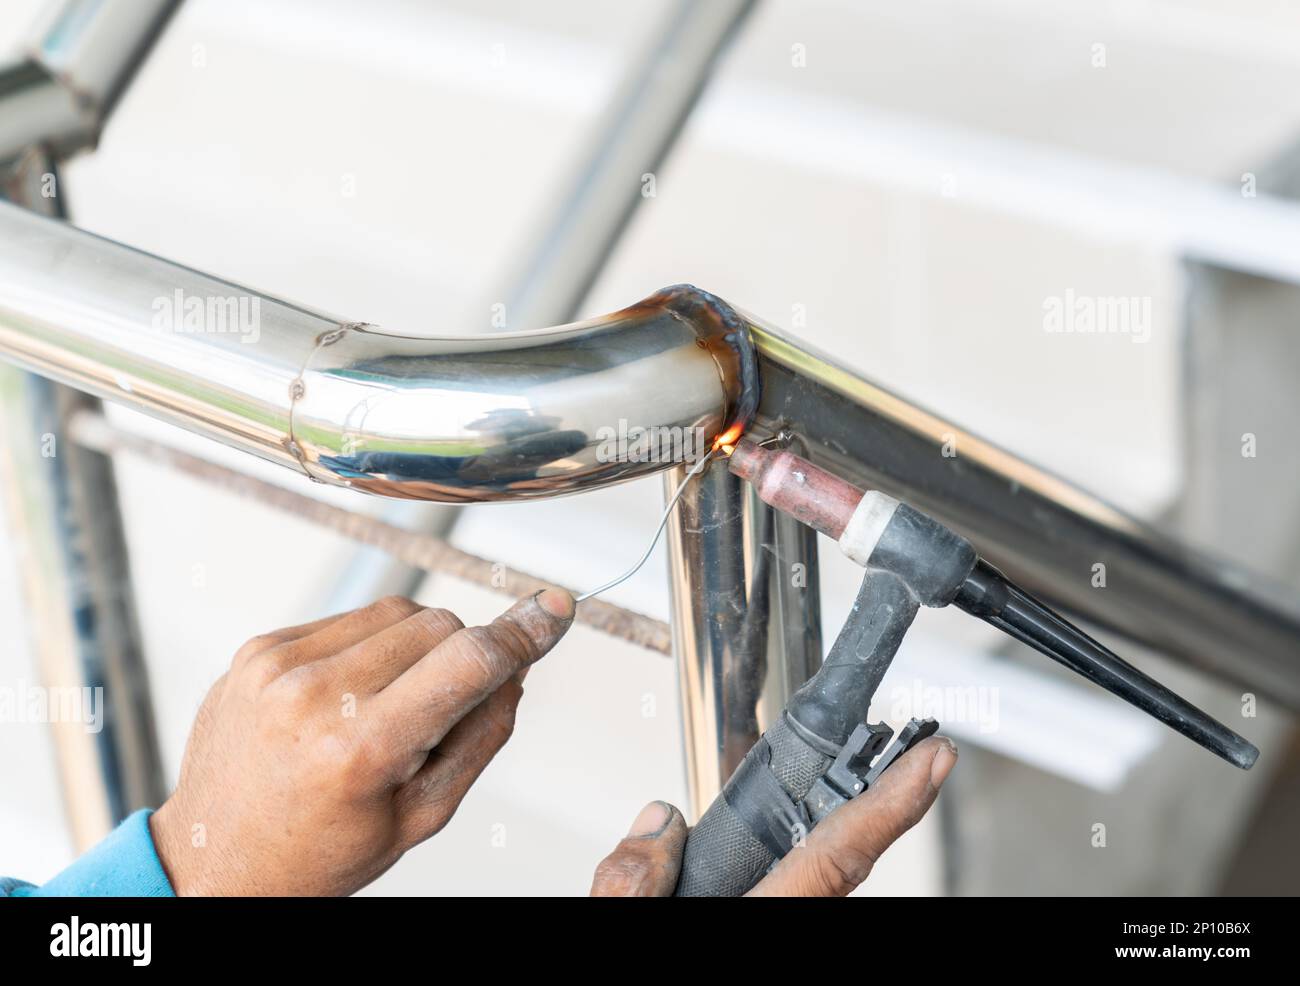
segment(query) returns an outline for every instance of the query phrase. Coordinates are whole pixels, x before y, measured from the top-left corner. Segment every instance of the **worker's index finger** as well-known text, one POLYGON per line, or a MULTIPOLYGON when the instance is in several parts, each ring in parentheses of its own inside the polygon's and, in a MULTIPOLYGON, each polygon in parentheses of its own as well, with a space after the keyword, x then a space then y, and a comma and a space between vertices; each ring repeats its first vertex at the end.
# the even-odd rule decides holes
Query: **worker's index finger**
POLYGON ((432 749, 460 719, 513 676, 542 657, 561 639, 571 624, 575 605, 571 596, 559 590, 550 590, 521 600, 489 625, 457 630, 377 694, 373 704, 382 728, 391 731, 390 742, 402 752, 432 749))

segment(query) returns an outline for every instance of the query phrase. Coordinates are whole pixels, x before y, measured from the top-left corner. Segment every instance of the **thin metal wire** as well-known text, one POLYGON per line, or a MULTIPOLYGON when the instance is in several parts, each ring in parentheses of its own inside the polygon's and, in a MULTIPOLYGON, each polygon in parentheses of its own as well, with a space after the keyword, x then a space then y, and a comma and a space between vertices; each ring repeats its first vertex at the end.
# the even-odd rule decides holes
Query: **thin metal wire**
POLYGON ((620 575, 596 588, 575 597, 575 602, 581 602, 622 583, 636 573, 648 559, 659 539, 674 508, 691 479, 701 472, 718 450, 714 447, 694 465, 679 485, 665 507, 657 527, 644 553, 634 565, 620 575))

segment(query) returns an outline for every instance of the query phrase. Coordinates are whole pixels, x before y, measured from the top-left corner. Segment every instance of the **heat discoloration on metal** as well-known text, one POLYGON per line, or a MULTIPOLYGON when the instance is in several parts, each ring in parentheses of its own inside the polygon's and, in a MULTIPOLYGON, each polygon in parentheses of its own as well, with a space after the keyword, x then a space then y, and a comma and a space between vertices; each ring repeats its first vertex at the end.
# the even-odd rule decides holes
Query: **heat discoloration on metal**
POLYGON ((718 367, 727 400, 724 416, 725 425, 718 437, 729 435, 736 439, 748 428, 757 410, 761 394, 757 352, 747 321, 722 299, 691 284, 679 284, 665 288, 625 311, 665 309, 689 325, 697 334, 699 346, 710 353, 718 367))
POLYGON ((293 437, 304 450, 307 473, 323 481, 385 496, 455 502, 529 499, 582 491, 656 472, 679 461, 694 462, 724 434, 738 435, 751 421, 760 399, 757 354, 746 320, 723 301, 691 285, 676 285, 617 312, 565 326, 475 337, 414 337, 391 334, 373 325, 351 324, 318 338, 299 375, 306 387, 291 406, 293 437), (648 379, 658 381, 652 398, 641 390, 648 379), (617 455, 607 454, 612 436, 617 436, 617 455))

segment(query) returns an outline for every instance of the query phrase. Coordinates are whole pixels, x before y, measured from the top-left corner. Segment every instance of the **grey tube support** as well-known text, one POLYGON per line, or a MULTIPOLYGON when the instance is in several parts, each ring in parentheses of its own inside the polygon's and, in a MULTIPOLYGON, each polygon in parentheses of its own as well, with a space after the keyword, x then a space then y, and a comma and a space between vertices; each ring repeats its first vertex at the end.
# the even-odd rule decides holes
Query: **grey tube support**
POLYGON ((180 0, 54 0, 48 3, 30 32, 19 59, 0 67, 0 164, 15 158, 28 148, 39 145, 60 158, 94 144, 111 109, 180 0))
MULTIPOLYGON (((68 825, 77 849, 88 848, 133 810, 162 803, 166 790, 134 602, 127 550, 111 459, 78 446, 68 435, 68 422, 78 412, 98 410, 99 402, 89 395, 7 365, 0 367, 0 493, 7 510, 10 541, 20 562, 30 642, 42 685, 54 696, 76 696, 84 719, 61 717, 51 724, 68 825)), ((56 214, 60 198, 43 194, 55 166, 45 154, 32 151, 7 176, 3 190, 11 199, 56 214)))
MULTIPOLYGON (((823 643, 817 533, 805 525, 778 511, 771 511, 774 537, 770 561, 773 629, 769 637, 769 675, 777 676, 760 699, 759 720, 761 725, 769 724, 786 704, 786 699, 814 674, 823 662, 823 643)), ((760 502, 753 491, 748 491, 755 510, 760 502)))
MULTIPOLYGON (((778 716, 792 693, 814 672, 821 661, 820 611, 815 534, 766 506, 721 462, 714 462, 685 491, 667 527, 672 617, 689 795, 694 813, 707 807, 764 729, 778 716)), ((681 468, 666 475, 664 492, 670 496, 685 473, 681 468)))

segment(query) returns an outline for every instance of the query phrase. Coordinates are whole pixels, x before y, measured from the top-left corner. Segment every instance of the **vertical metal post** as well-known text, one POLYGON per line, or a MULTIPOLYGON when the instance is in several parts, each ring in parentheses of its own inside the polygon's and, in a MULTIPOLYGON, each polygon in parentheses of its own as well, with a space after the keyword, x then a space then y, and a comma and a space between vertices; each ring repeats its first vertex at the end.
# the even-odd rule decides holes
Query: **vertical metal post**
MULTIPOLYGON (((8 508, 12 539, 23 570, 30 629, 42 678, 51 702, 65 695, 90 696, 98 731, 52 715, 66 809, 75 846, 87 848, 134 808, 160 803, 165 791, 127 564, 127 555, 111 461, 77 447, 64 428, 72 413, 98 407, 97 400, 6 366, 0 378, 0 482, 8 508)), ((109 114, 180 0, 61 0, 49 3, 19 62, 0 71, 0 195, 34 211, 64 217, 55 159, 93 144, 109 114)))
POLYGON ((793 518, 763 504, 752 490, 747 490, 749 498, 755 508, 762 507, 774 521, 774 549, 763 548, 771 556, 771 588, 776 600, 771 609, 768 667, 771 683, 760 696, 758 719, 765 727, 784 707, 789 696, 806 682, 821 665, 823 654, 820 587, 818 567, 818 534, 793 518))
MULTIPOLYGON (((688 788, 695 814, 709 805, 749 748, 784 705, 790 694, 811 675, 822 660, 816 534, 760 502, 744 483, 728 472, 725 462, 714 462, 685 490, 668 528, 674 645, 678 671, 688 788)), ((685 475, 684 466, 667 474, 664 487, 669 496, 685 475)))
MULTIPOLYGON (((125 541, 111 460, 74 444, 65 427, 72 414, 99 406, 94 398, 5 365, 0 376, 0 475, 9 516, 11 539, 23 571, 29 630, 51 710, 77 709, 97 720, 91 724, 51 713, 66 810, 75 845, 80 849, 94 843, 134 808, 159 804, 166 793, 133 600, 125 541)), ((61 214, 55 165, 42 151, 25 154, 5 180, 3 193, 14 202, 53 215, 61 214)))

